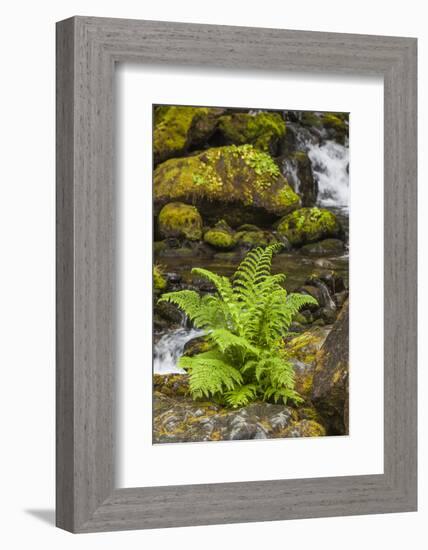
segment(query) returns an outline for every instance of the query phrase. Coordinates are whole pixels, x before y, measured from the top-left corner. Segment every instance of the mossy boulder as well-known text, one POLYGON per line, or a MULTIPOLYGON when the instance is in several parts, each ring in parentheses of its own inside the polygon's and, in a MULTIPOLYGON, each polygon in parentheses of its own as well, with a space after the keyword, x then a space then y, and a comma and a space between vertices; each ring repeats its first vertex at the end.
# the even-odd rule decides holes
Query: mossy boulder
POLYGON ((153 285, 155 290, 160 292, 164 291, 167 287, 167 281, 163 273, 163 271, 161 267, 157 264, 155 264, 153 268, 153 285))
POLYGON ((199 240, 202 236, 202 219, 197 209, 193 206, 178 202, 166 204, 159 213, 158 222, 159 232, 164 237, 182 237, 191 240, 199 240))
POLYGON ((331 255, 336 255, 343 254, 345 247, 343 242, 339 239, 325 239, 318 242, 305 245, 300 249, 300 253, 311 256, 312 255, 318 256, 331 255))
POLYGON ((317 241, 331 237, 337 237, 341 235, 342 231, 341 225, 337 217, 330 211, 322 208, 314 207, 310 208, 306 207, 294 211, 279 221, 277 229, 280 234, 286 237, 291 244, 298 246, 317 241))
POLYGON ((247 250, 261 246, 264 247, 279 242, 275 235, 271 232, 266 230, 256 229, 258 230, 251 230, 237 231, 235 236, 235 240, 236 244, 247 250))
POLYGON ((349 424, 348 420, 349 402, 349 302, 346 300, 331 331, 323 345, 317 354, 313 382, 312 401, 317 410, 324 419, 330 434, 335 435, 343 435, 348 434, 349 424))
POLYGON ((170 158, 181 155, 190 149, 202 145, 213 133, 217 125, 219 115, 223 113, 225 109, 180 106, 160 106, 155 109, 154 123, 153 142, 154 160, 156 164, 170 158))
POLYGON ((204 241, 208 244, 212 246, 217 249, 221 249, 226 250, 233 248, 235 244, 235 239, 233 230, 228 225, 224 220, 220 220, 213 228, 209 228, 204 234, 204 241))
POLYGON ((221 132, 227 144, 241 145, 250 143, 258 149, 272 154, 276 154, 278 144, 284 136, 286 132, 286 126, 284 121, 279 113, 267 112, 260 112, 255 114, 245 113, 236 113, 220 117, 217 131, 221 132))
POLYGON ((209 225, 223 217, 233 228, 249 222, 267 224, 299 207, 301 203, 299 197, 292 189, 271 157, 250 145, 237 146, 233 145, 209 149, 202 153, 179 159, 171 159, 157 166, 154 172, 154 189, 155 211, 157 211, 168 202, 179 201, 195 205, 209 225))

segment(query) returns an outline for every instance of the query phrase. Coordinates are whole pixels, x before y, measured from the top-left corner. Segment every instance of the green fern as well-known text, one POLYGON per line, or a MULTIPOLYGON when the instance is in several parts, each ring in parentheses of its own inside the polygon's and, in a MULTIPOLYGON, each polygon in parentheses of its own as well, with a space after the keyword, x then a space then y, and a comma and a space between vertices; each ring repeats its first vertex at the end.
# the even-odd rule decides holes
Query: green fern
POLYGON ((211 282, 216 287, 216 294, 202 297, 195 291, 185 290, 164 294, 160 300, 172 302, 183 310, 195 327, 203 329, 212 347, 211 351, 198 354, 192 357, 182 357, 178 364, 189 373, 190 392, 194 399, 204 397, 217 399, 232 407, 243 406, 257 399, 287 403, 288 399, 298 403, 302 399, 294 389, 294 370, 283 349, 283 341, 297 312, 304 306, 317 303, 313 297, 294 293, 288 294, 282 285, 285 279, 283 274, 271 275, 271 266, 273 255, 281 250, 282 244, 275 244, 262 248, 257 248, 248 253, 231 279, 201 268, 192 269, 193 273, 211 282))

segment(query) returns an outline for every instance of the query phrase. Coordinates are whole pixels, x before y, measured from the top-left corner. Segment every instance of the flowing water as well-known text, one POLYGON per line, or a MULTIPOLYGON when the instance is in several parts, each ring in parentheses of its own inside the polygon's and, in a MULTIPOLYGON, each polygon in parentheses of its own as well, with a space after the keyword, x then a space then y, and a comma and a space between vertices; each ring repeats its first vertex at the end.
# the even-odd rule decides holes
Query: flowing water
POLYGON ((318 183, 318 196, 317 201, 320 206, 329 207, 347 208, 349 203, 349 148, 332 141, 328 141, 320 145, 308 144, 307 149, 307 153, 311 161, 313 174, 318 183))
POLYGON ((154 356, 153 369, 155 374, 182 373, 185 372, 176 365, 183 352, 186 343, 195 338, 202 335, 202 331, 180 327, 180 328, 164 334, 158 341, 154 347, 154 356))

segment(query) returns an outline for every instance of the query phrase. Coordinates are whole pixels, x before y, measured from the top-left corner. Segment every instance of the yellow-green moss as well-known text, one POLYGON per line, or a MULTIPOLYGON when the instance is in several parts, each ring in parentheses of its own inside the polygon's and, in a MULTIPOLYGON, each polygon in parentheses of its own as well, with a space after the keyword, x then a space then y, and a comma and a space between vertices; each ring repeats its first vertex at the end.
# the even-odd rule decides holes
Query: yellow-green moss
POLYGON ((159 230, 163 237, 183 237, 192 240, 199 240, 202 236, 202 219, 197 209, 193 206, 178 202, 174 202, 164 206, 160 212, 158 220, 159 230))
POLYGON ((162 291, 166 289, 167 285, 167 281, 164 275, 162 267, 158 264, 153 265, 153 281, 154 289, 160 291, 162 291))
POLYGON ((343 116, 338 116, 341 114, 329 113, 323 113, 321 116, 321 120, 324 127, 333 129, 341 133, 347 133, 347 126, 345 120, 343 116))
POLYGON ((251 231, 240 231, 235 234, 235 239, 238 244, 243 245, 249 248, 252 248, 260 246, 264 247, 274 243, 279 242, 274 235, 268 231, 264 231, 260 230, 255 231, 249 230, 251 231))
POLYGON ((269 112, 261 112, 254 115, 246 113, 237 113, 230 115, 222 116, 219 120, 219 128, 228 142, 233 144, 240 145, 249 143, 261 150, 267 152, 285 135, 286 129, 285 123, 280 114, 269 112))
POLYGON ((171 159, 158 166, 154 173, 154 189, 155 201, 159 203, 176 200, 195 203, 199 201, 217 201, 227 203, 238 203, 242 205, 263 208, 268 212, 279 215, 287 213, 300 206, 300 199, 281 174, 278 167, 269 155, 258 150, 251 145, 231 146, 212 148, 200 154, 180 159, 171 159))
POLYGON ((229 249, 233 247, 235 243, 233 236, 228 232, 221 229, 217 229, 213 228, 205 232, 204 237, 204 241, 209 244, 216 248, 223 249, 229 249))
POLYGON ((155 123, 153 135, 153 143, 154 157, 157 162, 169 158, 182 154, 191 144, 207 137, 212 133, 217 123, 217 116, 220 110, 200 107, 174 106, 161 106, 156 108, 155 113, 155 123))
POLYGON ((336 237, 340 235, 341 231, 341 226, 336 216, 331 212, 325 209, 315 207, 311 208, 303 208, 296 210, 282 219, 278 226, 278 232, 287 238, 292 245, 301 245, 306 243, 313 242, 330 237, 336 237))

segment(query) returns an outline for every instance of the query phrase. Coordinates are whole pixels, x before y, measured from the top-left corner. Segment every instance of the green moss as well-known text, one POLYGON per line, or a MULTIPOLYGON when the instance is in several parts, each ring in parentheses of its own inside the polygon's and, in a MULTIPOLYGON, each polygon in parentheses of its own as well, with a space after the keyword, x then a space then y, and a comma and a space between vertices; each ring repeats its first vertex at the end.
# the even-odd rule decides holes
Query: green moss
POLYGON ((323 113, 321 116, 321 120, 324 127, 333 129, 341 133, 347 133, 347 126, 345 121, 343 117, 338 116, 338 114, 332 113, 323 113))
POLYGON ((160 212, 158 220, 160 234, 165 237, 183 237, 192 240, 199 240, 202 236, 202 219, 197 209, 193 206, 178 202, 174 202, 164 206, 160 212))
POLYGON ((153 265, 153 281, 154 289, 160 291, 164 291, 167 287, 167 281, 164 275, 162 267, 158 264, 153 265))
POLYGON ((155 201, 160 204, 174 200, 196 203, 203 201, 218 201, 226 203, 238 203, 243 206, 259 207, 277 215, 284 214, 300 206, 300 199, 289 185, 270 156, 249 145, 238 146, 233 145, 217 148, 212 148, 200 154, 180 159, 171 159, 158 166, 154 173, 154 189, 155 201))
POLYGON ((224 220, 220 220, 214 227, 207 230, 204 235, 204 241, 214 247, 220 249, 228 249, 232 248, 235 244, 235 240, 233 232, 224 220))
POLYGON ((232 144, 240 145, 249 143, 254 145, 258 149, 267 152, 273 149, 280 139, 285 135, 286 127, 284 121, 279 113, 265 112, 261 112, 254 115, 246 113, 237 113, 230 115, 222 116, 219 120, 219 128, 228 142, 232 144))
POLYGON ((291 244, 298 245, 313 242, 330 237, 336 237, 340 235, 342 230, 339 222, 336 216, 331 212, 325 209, 314 207, 312 208, 301 208, 284 217, 278 224, 278 232, 287 238, 291 244))
POLYGON ((218 109, 205 108, 199 107, 173 106, 160 106, 155 109, 153 140, 154 156, 156 162, 182 154, 192 143, 196 143, 208 137, 213 131, 217 123, 218 109))
POLYGON ((243 245, 247 248, 254 248, 260 246, 264 247, 274 243, 278 242, 277 238, 273 234, 268 231, 256 230, 250 230, 248 231, 238 231, 235 236, 237 244, 243 245))

